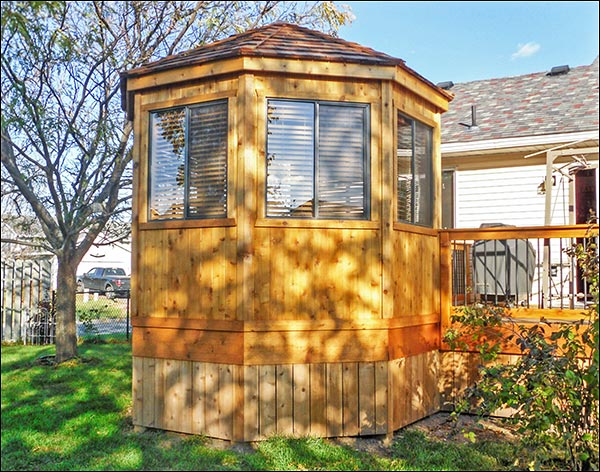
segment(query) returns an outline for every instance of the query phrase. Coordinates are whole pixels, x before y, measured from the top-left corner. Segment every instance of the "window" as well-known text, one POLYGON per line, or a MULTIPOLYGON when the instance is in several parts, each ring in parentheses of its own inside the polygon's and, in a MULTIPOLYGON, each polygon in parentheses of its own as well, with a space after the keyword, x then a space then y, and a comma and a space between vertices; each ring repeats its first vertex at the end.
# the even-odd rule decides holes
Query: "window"
POLYGON ((266 184, 266 213, 268 217, 289 218, 346 219, 369 219, 368 160, 368 105, 324 102, 315 102, 273 99, 268 101, 266 184))
POLYGON ((446 170, 442 172, 442 228, 454 228, 454 188, 455 172, 452 170, 446 170))
POLYGON ((433 177, 432 154, 432 128, 398 113, 397 142, 397 220, 431 227, 433 223, 433 177))
POLYGON ((150 172, 149 195, 149 220, 155 220, 225 218, 227 214, 227 157, 228 115, 227 101, 223 100, 198 105, 168 109, 150 113, 150 172))

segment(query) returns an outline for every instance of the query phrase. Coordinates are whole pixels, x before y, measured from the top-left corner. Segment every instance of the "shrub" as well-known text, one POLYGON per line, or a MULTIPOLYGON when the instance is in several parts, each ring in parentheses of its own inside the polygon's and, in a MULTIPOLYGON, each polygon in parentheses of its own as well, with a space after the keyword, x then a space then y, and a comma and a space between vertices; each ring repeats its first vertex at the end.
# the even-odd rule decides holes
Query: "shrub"
POLYGON ((107 303, 100 301, 90 301, 79 305, 76 310, 77 319, 83 324, 83 333, 84 337, 90 337, 98 340, 99 333, 97 328, 94 323, 94 320, 98 320, 110 316, 112 310, 107 303))
POLYGON ((94 319, 98 320, 100 319, 120 317, 122 316, 120 308, 113 305, 104 300, 93 300, 78 304, 76 311, 77 317, 82 322, 87 319, 94 319))
POLYGON ((479 352, 482 363, 479 369, 480 379, 475 385, 468 387, 456 407, 456 414, 475 409, 481 415, 490 414, 501 408, 513 408, 515 413, 509 419, 518 425, 526 446, 534 446, 538 461, 548 458, 550 453, 563 450, 571 470, 598 470, 598 426, 599 405, 598 354, 599 332, 598 307, 598 256, 596 243, 597 235, 589 234, 586 244, 580 243, 567 250, 568 255, 575 258, 589 286, 594 301, 576 322, 551 323, 542 319, 539 324, 529 325, 520 324, 509 318, 503 307, 479 305, 465 307, 451 319, 455 323, 444 336, 444 341, 453 349, 463 350, 469 346, 479 352), (505 341, 513 341, 518 347, 521 353, 514 364, 497 363, 497 358, 505 341))

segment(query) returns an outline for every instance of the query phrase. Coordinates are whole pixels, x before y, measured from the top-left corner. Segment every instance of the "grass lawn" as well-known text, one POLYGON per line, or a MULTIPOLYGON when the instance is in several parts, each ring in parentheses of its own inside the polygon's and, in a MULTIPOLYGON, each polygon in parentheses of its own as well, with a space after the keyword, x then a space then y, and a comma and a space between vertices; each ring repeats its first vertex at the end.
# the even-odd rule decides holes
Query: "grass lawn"
POLYGON ((44 364, 43 357, 54 355, 54 347, 2 345, 1 379, 2 383, 1 442, 1 470, 162 470, 424 470, 516 470, 513 465, 517 448, 506 441, 449 442, 433 438, 418 430, 407 428, 395 434, 392 443, 383 448, 366 450, 336 441, 312 438, 295 439, 276 437, 257 443, 236 446, 225 442, 219 445, 209 438, 149 430, 142 433, 134 432, 131 420, 131 347, 128 343, 100 344, 85 343, 79 346, 80 359, 58 366, 44 364))

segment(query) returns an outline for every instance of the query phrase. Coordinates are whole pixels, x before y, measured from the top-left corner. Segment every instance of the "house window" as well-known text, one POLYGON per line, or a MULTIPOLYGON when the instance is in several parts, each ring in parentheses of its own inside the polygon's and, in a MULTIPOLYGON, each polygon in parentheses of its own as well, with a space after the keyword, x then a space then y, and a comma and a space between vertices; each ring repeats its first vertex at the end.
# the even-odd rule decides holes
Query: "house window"
POLYGON ((169 220, 223 218, 227 217, 227 150, 228 128, 228 108, 226 99, 197 105, 173 108, 150 113, 150 149, 149 220, 169 220))
POLYGON ((268 217, 287 218, 344 219, 369 219, 368 160, 368 105, 311 101, 301 101, 272 99, 268 101, 266 184, 266 213, 268 217))
POLYGON ((415 120, 398 113, 397 140, 397 217, 398 221, 432 227, 433 223, 433 177, 432 154, 432 128, 425 125, 415 120))
POLYGON ((454 193, 455 171, 451 170, 444 170, 442 173, 442 228, 455 228, 454 213, 454 203, 455 198, 454 193))

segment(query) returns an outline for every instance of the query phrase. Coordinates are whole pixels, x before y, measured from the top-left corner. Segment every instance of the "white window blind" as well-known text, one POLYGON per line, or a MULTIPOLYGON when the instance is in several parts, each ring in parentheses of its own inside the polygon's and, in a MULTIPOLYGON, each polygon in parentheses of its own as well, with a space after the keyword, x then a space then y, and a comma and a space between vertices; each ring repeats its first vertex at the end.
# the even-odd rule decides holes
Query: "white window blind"
POLYGON ((191 108, 188 136, 188 160, 189 166, 188 189, 188 218, 226 218, 227 209, 227 108, 223 103, 191 108))
POLYGON ((398 113, 397 130, 397 220, 431 227, 433 223, 433 178, 432 155, 432 129, 424 124, 404 116, 398 113))
POLYGON ((276 100, 271 100, 269 104, 268 112, 267 165, 267 215, 277 217, 313 217, 314 173, 314 156, 315 146, 314 125, 315 121, 314 104, 308 103, 276 100))
POLYGON ((319 129, 318 188, 319 201, 318 216, 325 218, 362 218, 365 213, 364 197, 365 193, 365 137, 364 133, 365 117, 365 107, 322 105, 319 108, 319 129))
POLYGON ((285 100, 270 100, 268 104, 267 167, 267 217, 278 217, 338 219, 368 219, 367 193, 368 156, 366 142, 368 106, 356 104, 338 104, 285 100))
POLYGON ((149 220, 215 218, 223 218, 227 216, 227 144, 228 132, 227 101, 221 101, 188 107, 183 107, 151 113, 151 138, 149 214, 149 220))

